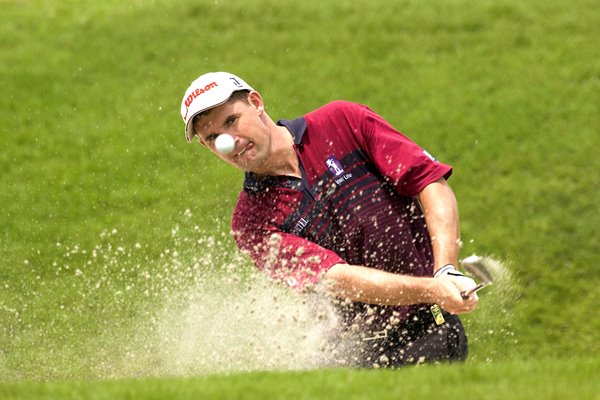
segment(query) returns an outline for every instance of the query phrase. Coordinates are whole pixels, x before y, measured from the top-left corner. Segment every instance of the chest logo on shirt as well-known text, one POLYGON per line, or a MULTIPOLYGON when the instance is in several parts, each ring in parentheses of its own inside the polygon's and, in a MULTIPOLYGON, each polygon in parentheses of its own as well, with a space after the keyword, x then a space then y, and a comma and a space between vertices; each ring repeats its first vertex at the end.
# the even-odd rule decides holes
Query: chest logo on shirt
POLYGON ((326 161, 326 164, 331 173, 336 177, 342 175, 344 172, 343 168, 340 162, 332 155, 331 157, 330 155, 326 161))
POLYGON ((341 163, 332 155, 327 158, 325 163, 331 173, 337 178, 335 181, 338 185, 342 183, 352 177, 352 173, 345 173, 341 163))

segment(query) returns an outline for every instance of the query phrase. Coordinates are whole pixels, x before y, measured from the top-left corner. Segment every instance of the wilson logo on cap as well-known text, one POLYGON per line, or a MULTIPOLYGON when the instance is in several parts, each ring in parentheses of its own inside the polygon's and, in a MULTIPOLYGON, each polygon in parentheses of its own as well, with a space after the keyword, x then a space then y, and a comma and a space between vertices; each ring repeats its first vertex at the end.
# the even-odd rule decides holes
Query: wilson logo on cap
POLYGON ((192 92, 189 95, 186 99, 185 102, 186 109, 186 113, 183 118, 185 122, 190 106, 194 100, 195 99, 202 94, 205 93, 211 89, 217 87, 218 85, 215 81, 204 86, 204 88, 197 88, 192 92))

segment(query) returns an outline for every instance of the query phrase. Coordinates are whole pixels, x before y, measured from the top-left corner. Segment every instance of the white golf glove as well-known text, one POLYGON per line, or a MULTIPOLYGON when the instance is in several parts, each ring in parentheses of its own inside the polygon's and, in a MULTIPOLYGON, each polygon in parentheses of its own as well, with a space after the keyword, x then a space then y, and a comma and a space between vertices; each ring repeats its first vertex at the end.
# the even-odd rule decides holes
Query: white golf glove
POLYGON ((456 269, 453 264, 447 264, 441 268, 434 274, 434 278, 444 277, 445 276, 460 279, 461 284, 459 288, 461 291, 461 295, 465 297, 464 293, 465 293, 477 286, 476 282, 472 279, 456 269))

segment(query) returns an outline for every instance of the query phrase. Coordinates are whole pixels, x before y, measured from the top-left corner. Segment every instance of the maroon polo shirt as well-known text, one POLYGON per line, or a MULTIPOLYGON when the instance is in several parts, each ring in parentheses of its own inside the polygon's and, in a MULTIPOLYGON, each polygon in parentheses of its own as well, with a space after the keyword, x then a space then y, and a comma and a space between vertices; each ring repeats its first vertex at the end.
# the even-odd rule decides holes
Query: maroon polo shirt
MULTIPOLYGON (((433 254, 422 211, 415 197, 429 184, 443 177, 448 178, 452 172, 451 167, 439 162, 366 106, 343 101, 335 101, 294 120, 282 120, 277 123, 286 127, 293 137, 302 175, 302 179, 288 176, 271 176, 260 178, 248 172, 232 218, 232 227, 238 247, 251 256, 257 267, 276 279, 282 281, 295 288, 303 288, 317 282, 323 273, 336 264, 345 263, 366 266, 394 273, 418 276, 431 276, 433 269, 433 254)), ((381 307, 388 313, 392 308, 402 320, 415 306, 381 307)), ((362 306, 356 302, 356 310, 362 306)))

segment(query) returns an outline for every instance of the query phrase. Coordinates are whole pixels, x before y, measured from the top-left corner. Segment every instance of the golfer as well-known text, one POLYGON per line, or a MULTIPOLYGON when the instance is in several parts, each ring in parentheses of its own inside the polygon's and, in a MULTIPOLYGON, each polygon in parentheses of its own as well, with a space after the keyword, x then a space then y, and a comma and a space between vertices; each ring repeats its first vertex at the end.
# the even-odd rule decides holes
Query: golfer
POLYGON ((366 106, 344 101, 334 101, 295 119, 274 121, 267 114, 262 96, 242 79, 225 71, 203 74, 189 86, 183 98, 181 108, 187 142, 197 140, 224 161, 245 172, 245 181, 232 217, 232 229, 238 247, 250 256, 260 270, 295 289, 306 290, 323 284, 337 301, 343 333, 355 339, 345 355, 344 364, 360 367, 396 367, 423 362, 462 361, 467 357, 467 337, 457 314, 469 313, 477 307, 477 294, 461 296, 476 284, 457 270, 460 243, 457 201, 447 181, 452 172, 451 167, 438 161, 366 106), (221 134, 230 134, 234 141, 233 150, 218 152, 214 142, 221 134))

